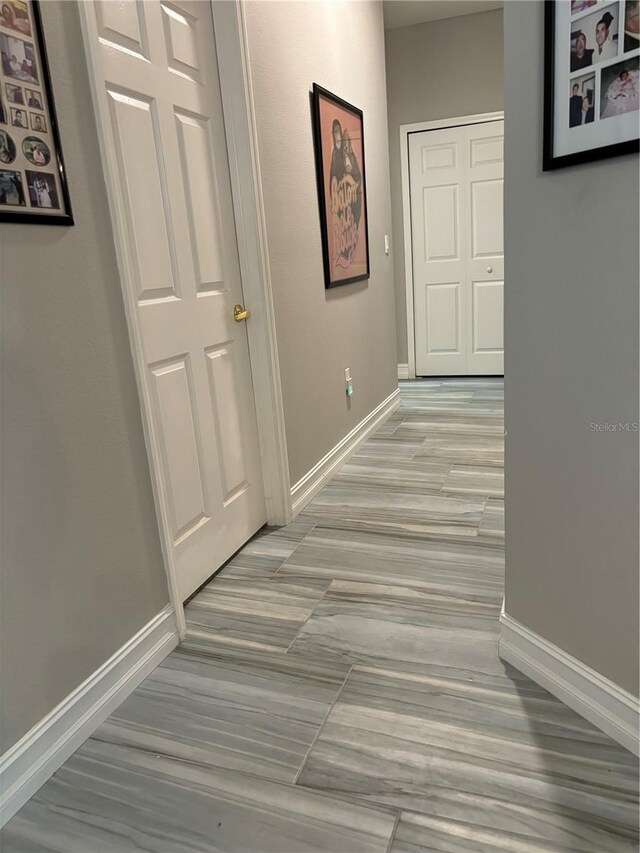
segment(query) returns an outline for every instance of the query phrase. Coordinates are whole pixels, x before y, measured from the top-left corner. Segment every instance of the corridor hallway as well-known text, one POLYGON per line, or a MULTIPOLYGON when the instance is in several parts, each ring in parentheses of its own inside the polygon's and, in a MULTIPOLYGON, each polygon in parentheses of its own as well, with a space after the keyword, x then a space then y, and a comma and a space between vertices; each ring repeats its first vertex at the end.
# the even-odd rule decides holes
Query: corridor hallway
POLYGON ((504 558, 502 381, 469 379, 402 383, 402 404, 286 529, 260 531, 187 606, 188 637, 10 821, 0 835, 2 853, 100 853, 216 851, 370 853, 425 853, 429 851, 632 851, 637 849, 637 760, 520 673, 501 663, 497 655, 504 558))

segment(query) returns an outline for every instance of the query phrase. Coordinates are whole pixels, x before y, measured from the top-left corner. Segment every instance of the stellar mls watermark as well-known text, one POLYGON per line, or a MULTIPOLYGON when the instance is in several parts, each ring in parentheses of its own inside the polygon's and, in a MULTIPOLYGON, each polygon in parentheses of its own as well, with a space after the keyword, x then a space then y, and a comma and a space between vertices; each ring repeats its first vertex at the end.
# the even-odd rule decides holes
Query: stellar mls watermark
POLYGON ((605 421, 607 422, 589 422, 589 430, 593 432, 622 432, 637 433, 639 430, 639 424, 637 421, 613 422, 605 421))

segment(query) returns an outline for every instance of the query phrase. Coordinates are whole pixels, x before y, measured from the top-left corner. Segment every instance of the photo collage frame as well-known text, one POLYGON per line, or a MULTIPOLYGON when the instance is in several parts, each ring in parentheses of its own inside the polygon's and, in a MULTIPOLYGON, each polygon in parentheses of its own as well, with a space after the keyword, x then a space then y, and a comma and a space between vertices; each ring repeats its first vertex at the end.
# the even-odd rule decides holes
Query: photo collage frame
POLYGON ((28 223, 72 225, 73 221, 56 119, 39 9, 37 0, 0 0, 0 220, 28 223))
POLYGON ((640 119, 640 86, 639 82, 640 42, 639 0, 547 0, 545 25, 545 120, 544 165, 545 170, 638 151, 640 119))

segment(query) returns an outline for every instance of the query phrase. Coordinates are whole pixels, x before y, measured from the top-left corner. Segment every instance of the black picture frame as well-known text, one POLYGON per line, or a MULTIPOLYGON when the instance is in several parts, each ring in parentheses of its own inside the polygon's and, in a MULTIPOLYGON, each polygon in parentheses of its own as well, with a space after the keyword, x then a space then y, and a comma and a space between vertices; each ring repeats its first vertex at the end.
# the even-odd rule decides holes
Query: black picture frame
MULTIPOLYGON (((558 156, 554 155, 555 131, 554 123, 555 107, 554 101, 556 78, 556 9, 559 0, 545 0, 544 9, 544 92, 543 129, 543 171, 549 171, 624 155, 638 153, 640 149, 640 142, 638 138, 618 142, 558 156)), ((570 0, 560 0, 566 9, 570 9, 570 0)), ((623 10, 625 0, 620 0, 619 9, 623 10)))
MULTIPOLYGON (((47 109, 42 108, 43 115, 41 119, 45 129, 47 118, 49 127, 46 131, 48 138, 47 143, 51 142, 51 160, 48 165, 58 176, 61 205, 59 209, 38 213, 33 212, 33 207, 11 210, 0 206, 0 222, 7 222, 27 224, 73 226, 74 222, 56 111, 39 0, 25 0, 30 9, 34 32, 28 37, 16 32, 13 37, 24 39, 31 38, 37 49, 39 64, 39 80, 36 84, 18 80, 20 86, 31 88, 40 88, 44 91, 47 109)), ((4 90, 0 94, 3 100, 2 107, 8 114, 8 107, 4 90)), ((24 173, 28 170, 33 174, 34 167, 26 163, 24 173)), ((5 27, 1 33, 8 36, 12 30, 5 27)), ((0 130, 8 126, 8 118, 7 123, 0 125, 0 130)), ((28 187, 24 190, 29 195, 28 187)))
POLYGON ((366 183, 366 172, 363 111, 314 82, 312 92, 312 104, 314 149, 319 207, 325 289, 350 284, 370 278, 370 262, 368 228, 368 201, 366 183), (361 136, 361 216, 358 226, 358 240, 361 235, 364 242, 364 257, 365 271, 354 275, 336 278, 333 274, 328 224, 326 182, 328 164, 324 161, 323 148, 323 131, 321 115, 321 103, 322 99, 334 105, 340 110, 350 114, 359 124, 361 136))

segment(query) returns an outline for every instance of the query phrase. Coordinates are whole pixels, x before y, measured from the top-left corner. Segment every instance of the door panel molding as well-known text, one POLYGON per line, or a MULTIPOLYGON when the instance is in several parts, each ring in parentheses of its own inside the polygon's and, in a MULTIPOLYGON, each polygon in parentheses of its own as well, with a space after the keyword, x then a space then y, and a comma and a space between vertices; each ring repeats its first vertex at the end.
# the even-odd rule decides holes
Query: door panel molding
MULTIPOLYGON (((212 8, 222 102, 243 293, 252 315, 247 329, 262 471, 264 479, 266 519, 268 524, 285 524, 292 519, 290 486, 274 313, 266 241, 266 226, 260 179, 255 122, 249 74, 246 28, 242 4, 213 1, 212 8)), ((184 636, 186 627, 174 553, 175 518, 163 480, 163 437, 154 423, 155 391, 150 380, 135 290, 127 283, 139 281, 138 265, 131 251, 129 216, 124 196, 119 190, 119 154, 111 134, 112 117, 100 70, 99 43, 105 24, 96 14, 99 3, 80 3, 79 7, 84 44, 117 258, 141 411, 142 421, 171 605, 175 613, 180 639, 184 636)))
POLYGON ((411 223, 411 208, 409 174, 409 140, 410 134, 423 131, 451 128, 460 126, 486 123, 504 120, 504 111, 485 113, 431 121, 427 121, 401 125, 399 129, 400 139, 401 173, 405 274, 406 311, 408 354, 408 378, 416 378, 415 332, 414 325, 414 291, 411 223))
POLYGON ((471 313, 472 353, 478 353, 495 354, 500 360, 503 352, 503 328, 502 323, 497 327, 482 321, 485 317, 492 318, 503 315, 503 303, 504 281, 471 281, 470 307, 471 313))

